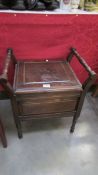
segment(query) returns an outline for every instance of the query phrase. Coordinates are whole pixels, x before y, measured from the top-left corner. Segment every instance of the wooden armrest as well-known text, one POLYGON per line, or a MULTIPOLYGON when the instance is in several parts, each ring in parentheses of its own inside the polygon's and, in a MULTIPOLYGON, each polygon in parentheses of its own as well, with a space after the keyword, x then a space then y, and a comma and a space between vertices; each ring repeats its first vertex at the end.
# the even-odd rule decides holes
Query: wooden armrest
POLYGON ((0 76, 0 82, 3 87, 8 93, 9 95, 13 94, 13 89, 8 81, 8 75, 9 67, 12 60, 13 65, 14 63, 14 66, 17 62, 15 57, 13 53, 13 50, 10 48, 7 49, 7 54, 4 65, 2 74, 0 76))
POLYGON ((80 56, 80 55, 75 48, 73 48, 71 49, 74 54, 80 63, 91 76, 95 73, 95 72, 91 70, 91 69, 88 65, 83 58, 83 57, 80 56))
POLYGON ((67 62, 69 62, 69 64, 72 59, 74 55, 75 55, 78 60, 80 63, 85 69, 89 74, 91 76, 95 76, 96 74, 88 65, 84 59, 82 59, 84 58, 80 56, 80 55, 75 48, 71 48, 71 51, 67 59, 67 62))
POLYGON ((83 84, 82 86, 84 90, 84 88, 90 89, 88 88, 95 82, 96 78, 96 74, 88 65, 83 58, 83 57, 80 56, 80 55, 75 48, 71 48, 71 51, 67 59, 67 62, 71 63, 69 62, 72 60, 73 56, 77 56, 76 57, 80 63, 85 69, 88 73, 89 75, 89 76, 83 84))
POLYGON ((7 79, 8 71, 10 65, 11 59, 13 63, 14 64, 18 63, 17 62, 14 55, 13 54, 13 50, 10 48, 8 48, 7 51, 7 55, 5 60, 4 69, 3 67, 2 78, 3 76, 6 80, 7 79))

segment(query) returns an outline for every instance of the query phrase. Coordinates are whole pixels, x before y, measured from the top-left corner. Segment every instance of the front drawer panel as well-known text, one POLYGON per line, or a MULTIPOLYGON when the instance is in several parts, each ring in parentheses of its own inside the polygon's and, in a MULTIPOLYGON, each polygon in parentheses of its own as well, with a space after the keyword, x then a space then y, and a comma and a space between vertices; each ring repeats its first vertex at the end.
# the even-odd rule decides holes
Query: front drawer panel
POLYGON ((71 99, 80 97, 81 93, 80 91, 74 90, 75 91, 71 90, 67 90, 69 91, 59 92, 55 92, 57 91, 51 92, 47 92, 41 93, 37 92, 39 93, 34 93, 28 94, 30 93, 26 94, 22 94, 16 95, 17 100, 43 100, 54 99, 58 99, 62 98, 69 99, 70 98, 71 99))
POLYGON ((29 101, 31 100, 27 101, 22 101, 18 102, 18 107, 20 116, 21 115, 26 115, 37 114, 52 113, 60 112, 69 111, 74 111, 77 103, 77 100, 75 99, 70 100, 62 99, 62 102, 61 99, 54 99, 56 100, 40 101, 36 101, 34 102, 33 100, 29 101))

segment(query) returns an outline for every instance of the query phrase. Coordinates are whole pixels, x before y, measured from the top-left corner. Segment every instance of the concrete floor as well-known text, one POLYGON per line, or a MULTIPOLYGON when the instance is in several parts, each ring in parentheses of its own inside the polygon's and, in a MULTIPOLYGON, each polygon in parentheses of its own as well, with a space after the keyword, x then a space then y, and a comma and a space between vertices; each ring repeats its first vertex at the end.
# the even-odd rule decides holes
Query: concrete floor
POLYGON ((98 99, 94 100, 94 104, 88 95, 86 100, 80 117, 76 126, 76 129, 73 135, 69 133, 69 129, 71 125, 72 118, 57 119, 49 120, 39 120, 31 122, 27 124, 23 122, 23 127, 24 135, 23 139, 19 140, 17 134, 12 115, 11 107, 9 101, 0 101, 0 114, 2 114, 4 123, 6 128, 6 132, 8 143, 8 148, 6 149, 3 148, 0 141, 0 175, 97 175, 98 173, 98 115, 97 106, 95 110, 95 108, 98 104, 98 99))

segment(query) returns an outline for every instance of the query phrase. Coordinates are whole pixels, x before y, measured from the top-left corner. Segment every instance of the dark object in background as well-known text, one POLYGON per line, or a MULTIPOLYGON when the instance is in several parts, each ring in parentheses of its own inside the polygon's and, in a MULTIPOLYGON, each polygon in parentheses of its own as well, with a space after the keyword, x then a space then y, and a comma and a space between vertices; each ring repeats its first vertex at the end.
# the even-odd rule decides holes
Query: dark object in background
POLYGON ((53 10, 59 8, 59 2, 55 0, 54 2, 53 0, 51 4, 47 6, 47 10, 53 10))
POLYGON ((54 0, 40 0, 40 1, 45 3, 46 9, 47 10, 53 10, 59 8, 60 3, 58 2, 60 1, 54 0))
POLYGON ((45 4, 42 2, 38 0, 25 0, 25 2, 27 6, 28 9, 31 10, 45 10, 45 4))
POLYGON ((24 0, 15 0, 15 2, 13 6, 12 5, 11 9, 16 10, 25 10, 26 9, 25 5, 24 0))
POLYGON ((25 0, 25 4, 27 9, 32 10, 30 9, 34 9, 35 5, 36 7, 37 1, 38 0, 25 0))
POLYGON ((27 3, 27 8, 30 10, 53 10, 59 8, 59 2, 56 0, 25 0, 26 5, 27 3))
POLYGON ((0 9, 5 9, 20 10, 24 10, 26 9, 31 10, 53 10, 59 8, 59 4, 58 0, 0 0, 0 9))
POLYGON ((24 0, 0 0, 0 9, 7 9, 20 10, 25 10, 26 8, 24 2, 24 0))
POLYGON ((11 8, 11 6, 15 5, 15 4, 17 0, 1 0, 3 5, 9 7, 7 8, 11 8))
POLYGON ((35 7, 34 6, 34 10, 46 10, 45 4, 42 2, 38 1, 35 7))
POLYGON ((5 3, 4 5, 3 0, 0 0, 0 9, 8 9, 7 3, 6 5, 5 3))

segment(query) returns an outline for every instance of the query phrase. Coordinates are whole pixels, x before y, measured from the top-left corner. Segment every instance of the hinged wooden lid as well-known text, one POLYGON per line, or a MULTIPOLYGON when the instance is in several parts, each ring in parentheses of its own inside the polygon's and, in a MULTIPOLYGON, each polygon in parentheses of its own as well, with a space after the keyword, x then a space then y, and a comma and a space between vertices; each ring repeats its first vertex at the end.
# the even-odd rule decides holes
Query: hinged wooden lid
POLYGON ((16 93, 25 93, 35 92, 42 91, 40 92, 49 91, 63 91, 72 90, 82 91, 82 89, 81 85, 69 64, 64 62, 59 61, 43 62, 30 62, 22 61, 17 63, 15 74, 14 85, 15 94, 16 93))

